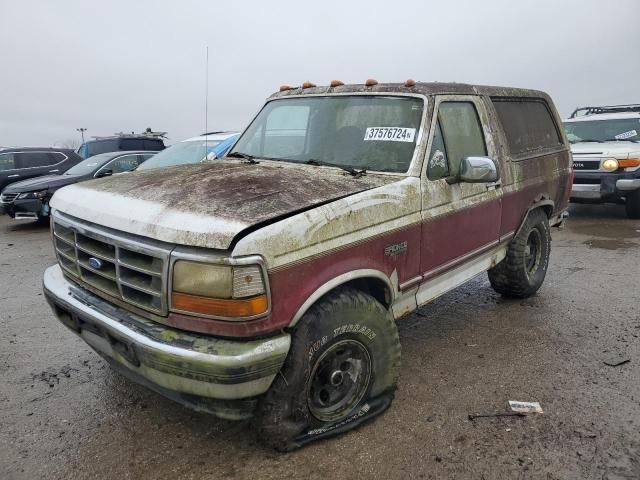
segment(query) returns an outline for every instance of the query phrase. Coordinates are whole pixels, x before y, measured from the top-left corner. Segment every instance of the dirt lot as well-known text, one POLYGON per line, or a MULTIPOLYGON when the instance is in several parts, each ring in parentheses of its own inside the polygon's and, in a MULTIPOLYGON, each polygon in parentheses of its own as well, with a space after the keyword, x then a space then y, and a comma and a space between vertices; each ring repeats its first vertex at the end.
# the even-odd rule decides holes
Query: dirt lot
POLYGON ((486 478, 605 479, 640 478, 640 222, 625 219, 623 207, 573 206, 567 229, 555 233, 549 274, 538 296, 525 301, 507 301, 492 292, 485 275, 443 297, 399 323, 403 349, 403 366, 397 398, 388 413, 355 431, 284 456, 259 446, 248 423, 234 423, 191 412, 114 374, 99 357, 55 320, 41 294, 41 274, 54 260, 46 227, 0 220, 0 432, 0 477, 8 479, 62 478, 192 478, 196 479, 257 478, 486 478), (523 417, 498 417, 469 420, 467 415, 507 412, 507 400, 540 401, 545 414, 523 417))

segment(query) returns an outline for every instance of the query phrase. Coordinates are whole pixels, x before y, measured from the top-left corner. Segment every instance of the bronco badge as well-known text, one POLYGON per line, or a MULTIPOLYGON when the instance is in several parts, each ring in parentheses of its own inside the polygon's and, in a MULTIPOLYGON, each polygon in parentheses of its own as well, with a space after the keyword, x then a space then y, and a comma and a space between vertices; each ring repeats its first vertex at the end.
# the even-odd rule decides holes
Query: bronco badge
POLYGON ((390 245, 384 248, 384 255, 387 256, 394 256, 407 250, 408 245, 407 241, 402 241, 402 242, 390 245))

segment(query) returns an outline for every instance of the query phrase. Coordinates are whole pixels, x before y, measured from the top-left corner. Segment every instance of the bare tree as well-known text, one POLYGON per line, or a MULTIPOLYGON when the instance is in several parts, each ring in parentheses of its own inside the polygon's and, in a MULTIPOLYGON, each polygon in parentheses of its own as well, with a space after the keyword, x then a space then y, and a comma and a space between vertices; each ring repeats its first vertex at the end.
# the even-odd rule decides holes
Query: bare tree
POLYGON ((75 150, 80 146, 80 142, 76 139, 65 139, 67 140, 57 141, 55 145, 61 148, 67 148, 75 150))

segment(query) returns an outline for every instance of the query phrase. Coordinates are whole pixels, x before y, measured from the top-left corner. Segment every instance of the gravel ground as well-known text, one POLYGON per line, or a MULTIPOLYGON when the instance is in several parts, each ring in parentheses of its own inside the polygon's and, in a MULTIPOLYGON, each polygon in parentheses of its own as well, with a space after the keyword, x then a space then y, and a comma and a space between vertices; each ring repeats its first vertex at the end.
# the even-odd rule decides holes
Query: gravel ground
POLYGON ((354 431, 289 454, 278 454, 259 445, 248 422, 232 423, 190 411, 132 383, 111 371, 94 352, 55 320, 41 294, 41 275, 55 261, 46 227, 0 219, 0 363, 0 477, 8 479, 134 478, 209 479, 240 478, 386 478, 497 478, 592 479, 640 478, 640 222, 625 219, 623 206, 573 206, 566 230, 554 231, 549 275, 537 296, 523 301, 506 301, 492 291, 484 275, 424 307, 399 323, 403 352, 403 365, 397 398, 386 414, 354 431), (545 413, 523 417, 496 417, 468 420, 468 415, 508 412, 507 400, 540 401, 545 413))

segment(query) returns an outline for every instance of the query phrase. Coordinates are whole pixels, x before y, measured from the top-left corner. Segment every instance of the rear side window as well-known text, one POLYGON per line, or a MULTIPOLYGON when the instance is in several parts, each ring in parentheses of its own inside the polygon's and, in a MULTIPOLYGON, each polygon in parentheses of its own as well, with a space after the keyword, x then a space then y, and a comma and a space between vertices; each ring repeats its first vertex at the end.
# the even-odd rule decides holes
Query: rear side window
POLYGON ((50 165, 54 165, 59 163, 65 160, 67 157, 66 155, 60 152, 49 152, 50 165))
POLYGON ((164 144, 162 140, 156 139, 144 139, 143 142, 143 150, 155 151, 159 151, 165 149, 164 144))
POLYGON ((87 149, 87 158, 96 155, 103 153, 117 151, 119 150, 118 145, 118 139, 109 139, 107 140, 99 140, 86 143, 87 149))
POLYGON ((561 146, 562 142, 559 131, 547 104, 543 100, 533 99, 491 98, 506 136, 507 142, 512 155, 518 155, 561 146))
POLYGON ((144 150, 144 143, 143 139, 122 139, 120 142, 120 146, 119 150, 144 150))
POLYGON ((14 153, 6 152, 8 153, 0 153, 0 171, 10 170, 15 169, 14 153))
POLYGON ((55 160, 50 152, 22 152, 17 154, 17 162, 18 168, 30 168, 46 166, 52 165, 59 162, 61 160, 55 160))

